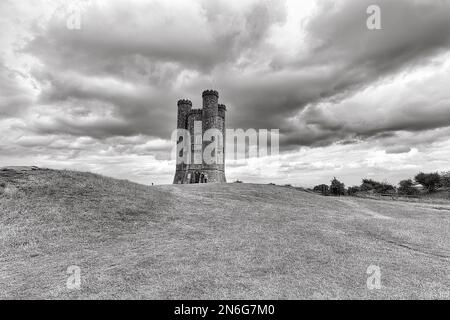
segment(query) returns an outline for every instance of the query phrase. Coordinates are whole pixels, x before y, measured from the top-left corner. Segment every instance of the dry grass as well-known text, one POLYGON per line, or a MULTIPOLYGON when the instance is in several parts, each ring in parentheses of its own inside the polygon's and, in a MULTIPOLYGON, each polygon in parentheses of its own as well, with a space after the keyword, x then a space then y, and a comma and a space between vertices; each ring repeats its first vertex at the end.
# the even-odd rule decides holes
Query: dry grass
POLYGON ((214 185, 145 186, 86 173, 46 170, 14 170, 0 172, 0 298, 81 298, 86 299, 109 298, 163 298, 262 299, 367 298, 371 299, 390 298, 402 299, 421 298, 449 299, 450 225, 450 207, 445 205, 422 204, 353 198, 324 197, 292 189, 269 185, 230 184, 214 185), (369 291, 366 286, 368 265, 380 265, 382 274, 382 289, 369 291), (82 283, 80 291, 66 289, 67 269, 71 264, 81 266, 82 283))

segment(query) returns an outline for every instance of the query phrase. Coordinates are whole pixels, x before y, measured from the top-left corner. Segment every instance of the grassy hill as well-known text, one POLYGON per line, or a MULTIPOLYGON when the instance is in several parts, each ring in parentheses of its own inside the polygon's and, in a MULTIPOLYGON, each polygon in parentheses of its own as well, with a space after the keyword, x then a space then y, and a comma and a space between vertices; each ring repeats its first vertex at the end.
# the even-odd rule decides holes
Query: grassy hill
POLYGON ((270 185, 220 184, 145 186, 86 173, 25 168, 11 168, 0 171, 0 298, 114 298, 162 298, 257 299, 374 298, 450 298, 450 206, 374 200, 369 199, 325 197, 288 188, 270 185), (366 285, 368 265, 378 265, 381 269, 382 289, 368 290, 366 285), (67 267, 75 264, 81 268, 82 283, 80 290, 67 290, 67 267))

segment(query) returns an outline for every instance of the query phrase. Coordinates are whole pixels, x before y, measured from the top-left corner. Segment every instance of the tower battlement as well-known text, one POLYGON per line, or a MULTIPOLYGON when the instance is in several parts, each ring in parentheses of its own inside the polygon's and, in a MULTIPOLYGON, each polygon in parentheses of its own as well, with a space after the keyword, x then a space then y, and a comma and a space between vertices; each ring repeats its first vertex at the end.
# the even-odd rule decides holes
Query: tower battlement
MULTIPOLYGON (((190 144, 189 163, 179 163, 179 158, 177 157, 176 171, 173 183, 178 184, 203 183, 225 183, 225 149, 224 145, 225 129, 225 120, 226 106, 223 104, 218 104, 219 94, 217 90, 206 90, 202 92, 203 108, 192 108, 193 105, 191 101, 187 99, 178 100, 178 105, 177 128, 187 130, 192 136, 201 130, 202 138, 209 129, 216 129, 222 133, 222 138, 215 141, 204 141, 197 137, 191 138, 190 144), (212 156, 218 161, 211 163, 206 163, 203 159, 203 154, 210 143, 215 143, 215 150, 212 156)), ((177 139, 178 142, 183 141, 183 139, 177 139)))
POLYGON ((202 96, 203 97, 210 95, 217 96, 215 97, 219 98, 219 94, 218 91, 209 89, 210 90, 207 90, 203 91, 202 96))
POLYGON ((221 118, 225 118, 225 113, 227 109, 225 105, 223 104, 219 104, 218 107, 218 114, 221 118))
POLYGON ((192 102, 190 100, 184 99, 180 99, 177 104, 178 106, 183 105, 188 105, 192 106, 192 102))

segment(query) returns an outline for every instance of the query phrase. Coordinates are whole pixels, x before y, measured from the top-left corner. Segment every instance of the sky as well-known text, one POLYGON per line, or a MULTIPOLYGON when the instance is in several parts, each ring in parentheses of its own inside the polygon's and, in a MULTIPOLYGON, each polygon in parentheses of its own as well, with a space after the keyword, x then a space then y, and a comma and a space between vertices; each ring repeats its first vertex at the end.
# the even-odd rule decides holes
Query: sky
POLYGON ((227 105, 227 128, 280 129, 280 157, 253 158, 242 161, 226 160, 227 181, 287 184, 309 187, 328 182, 335 176, 347 185, 359 185, 362 178, 370 178, 395 184, 418 173, 450 170, 450 0, 374 0, 260 1, 248 0, 70 1, 3 1, 0 6, 0 166, 22 165, 88 171, 147 184, 171 184, 175 171, 171 133, 176 128, 177 101, 183 98, 192 100, 195 107, 201 107, 201 92, 206 89, 219 90, 220 102, 227 105), (380 8, 380 29, 368 29, 367 20, 374 17, 366 9, 373 4, 380 8))

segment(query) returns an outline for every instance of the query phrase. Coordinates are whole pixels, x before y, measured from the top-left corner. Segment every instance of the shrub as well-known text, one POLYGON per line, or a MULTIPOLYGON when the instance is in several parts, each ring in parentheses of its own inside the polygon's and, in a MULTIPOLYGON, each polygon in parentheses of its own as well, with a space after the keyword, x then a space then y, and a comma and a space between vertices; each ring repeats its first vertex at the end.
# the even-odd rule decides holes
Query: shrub
POLYGON ((440 184, 444 187, 450 188, 450 171, 445 171, 447 172, 442 172, 440 176, 440 184))
POLYGON ((441 178, 440 180, 440 176, 437 172, 435 173, 431 173, 427 174, 422 172, 415 176, 415 180, 416 182, 421 184, 426 188, 428 192, 432 192, 436 190, 436 189, 439 185, 441 178))
POLYGON ((330 193, 335 196, 345 195, 345 185, 338 180, 337 180, 335 176, 331 182, 330 189, 330 193))
POLYGON ((389 193, 394 193, 396 188, 392 185, 386 182, 378 182, 374 180, 370 179, 363 179, 362 182, 360 189, 362 191, 372 191, 376 193, 382 194, 389 193))
POLYGON ((354 195, 362 190, 360 188, 359 186, 352 186, 354 187, 349 187, 347 191, 348 195, 354 195))
POLYGON ((360 190, 363 191, 369 191, 374 190, 377 185, 379 185, 379 182, 377 182, 371 179, 362 179, 362 183, 360 187, 360 190))
POLYGON ((375 191, 378 193, 382 194, 391 193, 395 193, 396 191, 396 187, 386 182, 382 182, 379 186, 378 185, 375 191))
POLYGON ((414 195, 418 194, 419 191, 414 187, 414 182, 410 179, 406 179, 408 180, 403 180, 399 182, 399 184, 398 193, 402 195, 414 195))
POLYGON ((322 185, 315 186, 313 189, 314 192, 319 192, 323 195, 328 195, 329 193, 329 186, 325 184, 320 184, 322 185))

